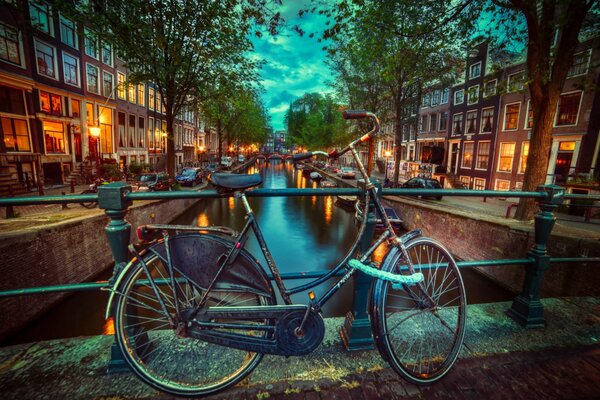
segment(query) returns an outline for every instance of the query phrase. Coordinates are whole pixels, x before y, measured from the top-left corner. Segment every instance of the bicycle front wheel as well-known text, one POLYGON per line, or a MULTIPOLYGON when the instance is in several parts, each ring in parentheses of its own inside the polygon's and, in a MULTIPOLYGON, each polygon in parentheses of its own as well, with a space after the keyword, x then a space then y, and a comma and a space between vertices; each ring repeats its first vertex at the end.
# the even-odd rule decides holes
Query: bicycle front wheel
POLYGON ((382 269, 398 274, 410 274, 409 263, 413 265, 414 271, 424 273, 424 281, 414 286, 403 285, 401 289, 393 288, 391 282, 380 280, 375 284, 372 314, 377 345, 381 354, 395 371, 409 381, 416 384, 429 384, 437 381, 447 374, 457 359, 464 339, 466 312, 466 298, 462 277, 456 264, 449 252, 440 244, 430 238, 418 238, 407 243, 406 248, 410 263, 407 262, 401 251, 392 255, 383 265, 382 269))
MULTIPOLYGON (((178 318, 176 303, 180 312, 195 306, 205 292, 206 282, 212 279, 207 273, 214 270, 209 264, 217 265, 217 255, 221 248, 226 251, 226 246, 218 240, 196 236, 172 239, 171 250, 174 286, 169 273, 168 257, 165 257, 164 244, 159 244, 156 253, 149 252, 143 258, 147 271, 140 260, 134 265, 119 287, 119 295, 115 315, 115 331, 120 348, 128 365, 145 382, 162 391, 181 396, 195 396, 212 394, 233 385, 242 379, 256 367, 262 358, 262 354, 225 347, 191 338, 170 323, 170 318, 178 318), (192 254, 193 259, 200 260, 192 267, 180 265, 177 259, 178 255, 201 249, 206 252, 202 259, 192 254)), ((258 290, 243 285, 238 278, 234 285, 229 282, 217 283, 209 295, 206 307, 221 306, 251 306, 272 304, 272 298, 258 290)), ((231 266, 237 274, 243 273, 241 279, 261 279, 253 271, 239 265, 237 261, 231 266)), ((238 323, 258 326, 268 324, 265 320, 245 320, 238 323)), ((265 330, 258 329, 249 334, 256 336, 265 334, 265 330)))

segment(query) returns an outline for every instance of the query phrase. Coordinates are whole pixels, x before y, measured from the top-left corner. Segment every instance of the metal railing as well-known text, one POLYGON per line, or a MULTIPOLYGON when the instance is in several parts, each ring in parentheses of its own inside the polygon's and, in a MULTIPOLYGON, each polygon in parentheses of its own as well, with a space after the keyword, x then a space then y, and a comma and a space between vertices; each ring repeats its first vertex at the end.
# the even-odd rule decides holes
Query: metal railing
MULTIPOLYGON (((382 196, 398 195, 407 196, 432 196, 491 197, 535 198, 538 202, 540 210, 535 217, 535 245, 526 253, 526 258, 470 261, 461 261, 457 263, 460 268, 483 267, 514 265, 524 265, 526 269, 525 279, 521 293, 515 299, 506 314, 525 327, 539 327, 544 325, 543 307, 540 301, 540 292, 544 271, 548 269, 551 263, 564 263, 599 262, 600 257, 585 257, 551 258, 547 251, 547 243, 556 219, 554 213, 565 199, 577 199, 600 200, 600 195, 566 195, 564 188, 551 185, 540 186, 536 192, 520 192, 432 189, 384 189, 378 184, 382 196)), ((97 201, 110 220, 105 229, 108 241, 112 251, 116 270, 122 268, 129 260, 128 248, 131 226, 124 217, 133 201, 144 200, 201 199, 224 197, 215 190, 162 192, 144 193, 131 191, 131 187, 121 182, 101 186, 97 194, 10 198, 0 199, 0 207, 48 204, 61 204, 97 201)), ((248 197, 285 197, 347 195, 364 196, 364 188, 268 189, 257 189, 245 192, 248 197)), ((106 289, 110 287, 109 281, 99 282, 71 284, 4 290, 0 291, 0 298, 46 293, 84 291, 106 289)), ((351 324, 368 325, 368 317, 365 312, 367 307, 367 293, 371 283, 371 278, 359 272, 356 277, 352 315, 347 318, 351 319, 351 324)), ((352 343, 362 343, 358 348, 365 348, 364 343, 370 341, 370 330, 357 329, 358 335, 349 338, 348 348, 353 349, 352 343)), ((319 277, 325 273, 282 273, 283 279, 303 279, 319 277)), ((368 216, 368 224, 375 224, 376 219, 371 210, 368 216)), ((363 238, 367 246, 373 238, 363 238)))

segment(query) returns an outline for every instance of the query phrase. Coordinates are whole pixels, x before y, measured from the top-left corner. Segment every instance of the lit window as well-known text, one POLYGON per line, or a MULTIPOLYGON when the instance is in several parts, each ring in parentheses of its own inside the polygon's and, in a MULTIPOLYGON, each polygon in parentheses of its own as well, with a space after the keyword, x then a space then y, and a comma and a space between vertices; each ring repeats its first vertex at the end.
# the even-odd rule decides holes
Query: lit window
POLYGON ((39 91, 40 103, 40 110, 45 113, 57 115, 62 115, 62 97, 57 94, 53 94, 43 91, 39 91))
POLYGON ((459 114, 455 114, 453 118, 453 124, 452 135, 461 135, 463 132, 463 114, 461 113, 459 114))
POLYGON ((85 47, 85 54, 95 59, 98 59, 98 39, 96 35, 89 30, 87 28, 85 31, 84 45, 85 47))
POLYGON ((472 111, 468 111, 467 114, 467 134, 472 134, 476 133, 476 126, 477 112, 478 111, 474 110, 472 111))
POLYGON ((473 157, 474 143, 472 142, 466 142, 464 143, 463 152, 462 163, 461 167, 464 168, 471 168, 473 164, 473 157))
POLYGON ((73 48, 78 49, 78 42, 77 37, 76 26, 74 22, 68 19, 61 16, 60 19, 60 27, 61 41, 69 46, 73 48))
POLYGON ((470 177, 468 176, 460 176, 460 182, 468 189, 470 186, 470 177))
POLYGON ((142 83, 141 83, 137 85, 137 101, 139 105, 144 106, 145 106, 145 85, 142 83))
POLYGON ((487 81, 484 85, 483 97, 488 97, 493 96, 496 94, 497 90, 497 80, 493 79, 495 80, 487 81))
POLYGON ((491 133, 492 131, 494 115, 494 108, 489 108, 482 110, 481 123, 481 133, 491 133))
POLYGON ((464 101, 464 90, 461 89, 461 90, 456 91, 454 94, 454 104, 462 104, 464 101))
POLYGON ((26 120, 6 117, 2 117, 0 128, 3 135, 5 148, 7 152, 30 152, 31 148, 28 128, 26 120))
POLYGON ((148 106, 150 110, 155 110, 155 90, 153 87, 149 87, 148 90, 148 106))
POLYGON ((103 95, 106 97, 111 98, 113 95, 113 79, 114 79, 113 75, 105 71, 103 71, 103 95))
POLYGON ((575 92, 577 93, 564 94, 559 97, 558 106, 556 116, 557 114, 556 126, 575 125, 577 121, 577 118, 582 92, 575 92))
POLYGON ((79 86, 79 61, 78 59, 67 54, 63 52, 63 70, 64 78, 64 82, 75 86, 79 86))
POLYGON ((36 40, 35 42, 36 54, 37 70, 39 74, 56 79, 55 58, 55 49, 52 47, 42 43, 36 40))
POLYGON ((38 29, 53 36, 52 24, 50 16, 50 9, 48 5, 44 3, 40 2, 30 1, 29 8, 30 6, 30 19, 33 26, 38 29))
POLYGON ((510 181, 502 180, 496 180, 495 189, 495 190, 500 191, 510 191, 510 181))
POLYGON ((509 104, 505 106, 504 126, 504 130, 516 130, 518 125, 518 121, 520 110, 520 103, 516 103, 512 104, 509 104))
POLYGON ((127 89, 128 101, 132 103, 136 103, 136 88, 134 84, 128 83, 127 85, 127 89))
POLYGON ((21 55, 19 41, 19 36, 17 30, 10 27, 1 23, 0 24, 0 58, 1 60, 16 64, 21 65, 21 55))
POLYGON ((515 73, 508 76, 508 91, 510 92, 523 90, 524 86, 525 78, 525 74, 524 70, 519 72, 515 73))
POLYGON ((126 99, 125 86, 125 81, 126 79, 125 74, 121 73, 122 72, 117 72, 118 81, 117 84, 117 94, 118 98, 122 99, 126 99))
POLYGON ((480 76, 481 74, 481 61, 470 66, 470 73, 469 75, 470 79, 476 78, 480 76))
POLYGON ((99 94, 99 71, 97 67, 87 63, 86 68, 86 75, 87 91, 94 93, 99 94))
POLYGON ((474 181, 473 190, 485 190, 485 186, 486 180, 481 178, 474 178, 474 181))
POLYGON ((468 92, 468 99, 467 103, 470 104, 474 104, 478 102, 479 100, 479 84, 475 86, 469 87, 468 92))
POLYGON ((43 124, 44 141, 46 150, 46 153, 59 153, 66 154, 66 145, 64 127, 63 123, 55 122, 44 121, 43 124))
POLYGON ((514 153, 515 143, 500 143, 499 162, 498 167, 498 171, 504 172, 508 172, 512 171, 512 166, 514 153))
POLYGON ((591 55, 591 50, 587 50, 582 52, 574 54, 573 58, 573 62, 571 67, 568 72, 568 77, 570 77, 587 74, 589 66, 591 55))
POLYGON ((487 142, 479 142, 478 147, 477 160, 476 165, 476 169, 487 169, 488 167, 490 148, 490 142, 486 141, 487 142))
POLYGON ((530 142, 526 141, 522 143, 522 147, 521 151, 520 160, 519 173, 524 173, 526 170, 527 160, 529 149, 529 143, 530 142))
POLYGON ((525 129, 531 129, 533 126, 533 110, 531 106, 531 100, 528 100, 527 111, 527 117, 525 129))

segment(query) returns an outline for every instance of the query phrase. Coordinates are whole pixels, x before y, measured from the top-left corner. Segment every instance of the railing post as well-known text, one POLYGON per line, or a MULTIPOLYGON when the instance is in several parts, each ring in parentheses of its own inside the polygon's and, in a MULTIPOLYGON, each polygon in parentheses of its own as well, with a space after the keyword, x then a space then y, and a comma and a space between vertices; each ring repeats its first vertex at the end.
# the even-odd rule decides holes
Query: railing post
POLYGON ((547 243, 556 219, 553 212, 563 201, 565 189, 554 185, 540 185, 536 190, 546 194, 546 198, 539 201, 540 211, 535 217, 535 245, 526 255, 535 262, 527 265, 525 279, 522 293, 515 298, 511 306, 507 311, 508 316, 526 328, 536 328, 545 326, 545 320, 543 314, 543 306, 540 300, 540 291, 544 273, 550 267, 550 256, 547 251, 547 243))
MULTIPOLYGON (((131 187, 122 182, 117 182, 99 186, 98 191, 98 198, 99 208, 104 209, 106 214, 110 219, 105 230, 115 263, 114 267, 113 276, 109 282, 111 284, 113 280, 128 262, 128 248, 131 230, 131 226, 125 218, 131 201, 126 200, 125 195, 131 191, 131 187)), ((121 353, 115 339, 111 348, 111 359, 108 366, 108 372, 117 372, 129 370, 121 353)))
MULTIPOLYGON (((340 332, 344 345, 348 351, 364 350, 373 349, 374 345, 371 330, 371 325, 368 313, 368 307, 369 293, 373 278, 366 274, 360 271, 356 271, 354 275, 354 284, 353 307, 352 312, 348 312, 340 332)), ((365 233, 359 245, 358 249, 361 253, 367 251, 371 244, 374 236, 376 221, 376 217, 372 201, 369 206, 367 215, 362 217, 368 218, 365 233)), ((363 202, 366 194, 366 189, 364 181, 359 181, 358 183, 362 191, 361 198, 363 202)), ((381 183, 373 180, 378 189, 378 196, 381 196, 381 183)))

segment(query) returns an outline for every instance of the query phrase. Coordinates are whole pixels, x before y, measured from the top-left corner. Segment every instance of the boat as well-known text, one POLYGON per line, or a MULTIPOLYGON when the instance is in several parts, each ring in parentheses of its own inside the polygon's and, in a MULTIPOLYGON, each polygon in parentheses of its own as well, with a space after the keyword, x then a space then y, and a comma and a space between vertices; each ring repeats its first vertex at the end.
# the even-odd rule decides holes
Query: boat
MULTIPOLYGON (((394 209, 390 207, 384 207, 384 210, 393 228, 396 233, 400 233, 404 229, 403 225, 403 221, 399 217, 394 209)), ((385 226, 380 218, 378 219, 375 227, 375 233, 380 233, 385 230, 385 226)), ((356 203, 355 208, 355 217, 359 223, 362 218, 362 210, 358 203, 356 203)))
POLYGON ((322 180, 320 183, 320 187, 323 188, 333 188, 337 187, 337 184, 335 182, 328 180, 322 180))
POLYGON ((323 179, 323 177, 318 172, 314 171, 310 173, 310 178, 314 181, 319 181, 323 179))
POLYGON ((337 196, 336 197, 336 204, 341 207, 350 210, 354 210, 354 206, 357 201, 357 197, 355 196, 349 196, 339 195, 337 196))

